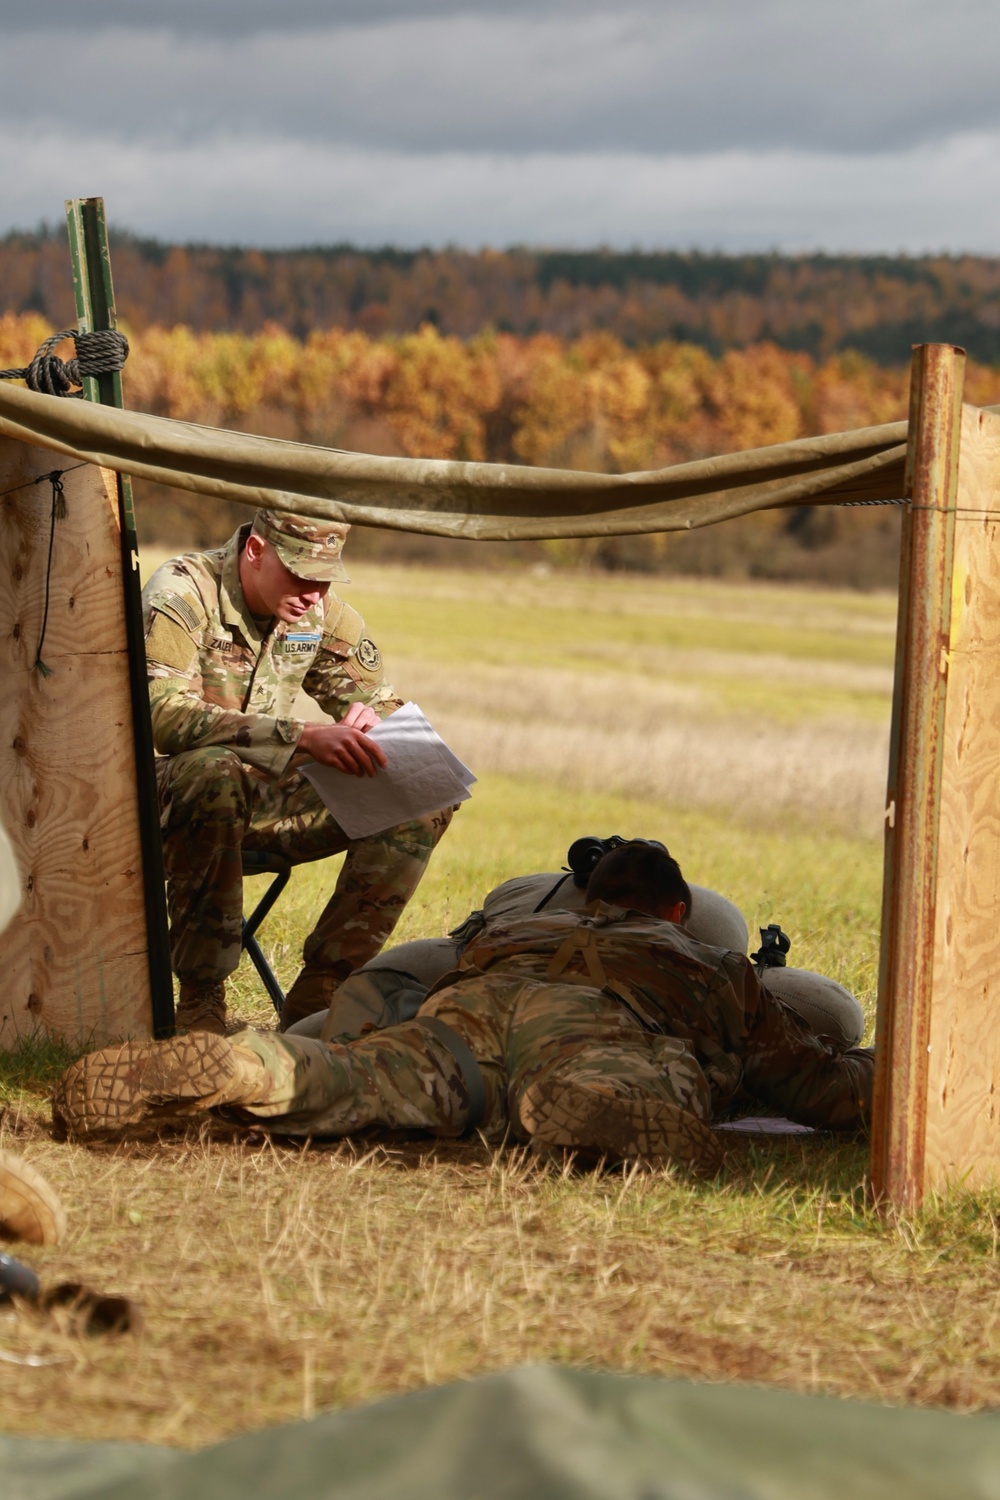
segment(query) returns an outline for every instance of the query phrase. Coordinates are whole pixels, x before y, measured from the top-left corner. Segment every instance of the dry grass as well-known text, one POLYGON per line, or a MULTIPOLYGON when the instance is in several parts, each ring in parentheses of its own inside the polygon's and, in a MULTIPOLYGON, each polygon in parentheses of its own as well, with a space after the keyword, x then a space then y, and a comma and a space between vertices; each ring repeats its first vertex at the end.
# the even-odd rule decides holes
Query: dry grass
POLYGON ((725 711, 714 701, 709 685, 643 678, 626 684, 609 673, 549 672, 534 679, 527 694, 523 669, 482 667, 471 684, 441 670, 407 661, 401 679, 455 750, 478 771, 533 776, 592 792, 609 791, 657 803, 725 810, 748 822, 789 816, 800 824, 805 810, 828 828, 870 835, 879 829, 884 806, 888 741, 886 724, 826 715, 787 723, 775 709, 725 711), (592 717, 580 706, 594 704, 592 717))
POLYGON ((693 1186, 666 1173, 577 1177, 536 1168, 519 1153, 409 1144, 298 1152, 265 1141, 185 1140, 105 1152, 52 1145, 27 1122, 0 1137, 4 1146, 18 1145, 60 1187, 70 1210, 72 1233, 65 1248, 31 1257, 45 1277, 78 1277, 139 1299, 147 1324, 141 1337, 82 1341, 26 1312, 0 1317, 0 1354, 47 1361, 7 1373, 5 1427, 18 1432, 129 1438, 196 1446, 234 1432, 532 1360, 714 1380, 736 1379, 885 1400, 971 1408, 1000 1402, 1000 1347, 995 1336, 1000 1293, 995 1211, 974 1200, 886 1226, 863 1207, 861 1146, 730 1141, 725 1176, 716 1184, 693 1186))
POLYGON ((365 580, 362 606, 377 626, 396 680, 423 708, 475 770, 535 776, 589 791, 602 790, 677 806, 722 810, 747 824, 782 817, 868 837, 880 834, 885 794, 894 622, 894 602, 882 596, 848 596, 773 588, 733 590, 718 583, 495 574, 463 575, 380 569, 365 580))
MULTIPOLYGON (((51 1143, 42 1126, 45 1071, 56 1063, 44 1050, 0 1073, 0 1145, 23 1151, 64 1194, 72 1228, 63 1248, 25 1254, 47 1281, 75 1278, 138 1298, 147 1318, 142 1337, 84 1341, 25 1312, 0 1315, 0 1355, 53 1362, 5 1368, 7 1430, 199 1445, 228 1434, 437 1382, 537 1360, 712 1380, 739 1379, 888 1400, 976 1408, 1000 1402, 998 1197, 961 1195, 910 1220, 882 1222, 864 1206, 865 1144, 816 1136, 782 1141, 727 1140, 727 1164, 717 1183, 694 1185, 666 1174, 576 1177, 534 1167, 517 1152, 405 1142, 307 1150, 221 1135, 100 1151, 51 1143)), ((891 600, 677 582, 599 581, 569 577, 435 575, 367 568, 364 607, 379 639, 406 668, 396 675, 483 775, 400 925, 399 938, 441 932, 507 874, 558 866, 569 840, 586 831, 664 836, 693 879, 731 895, 754 925, 778 919, 793 936, 793 959, 845 981, 873 1011, 881 858, 877 833, 892 643, 891 600)), ((292 979, 303 935, 323 903, 334 873, 329 864, 303 867, 261 935, 282 979, 292 979)), ((235 1009, 258 1026, 272 1018, 251 970, 244 964, 230 989, 235 1009)))

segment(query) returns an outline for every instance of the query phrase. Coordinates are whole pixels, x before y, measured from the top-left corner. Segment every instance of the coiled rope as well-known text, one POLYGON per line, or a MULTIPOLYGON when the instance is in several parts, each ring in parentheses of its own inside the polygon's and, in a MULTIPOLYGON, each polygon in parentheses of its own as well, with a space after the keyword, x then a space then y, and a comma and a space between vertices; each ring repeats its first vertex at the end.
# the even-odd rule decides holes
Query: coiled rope
POLYGON ((101 330, 90 332, 80 332, 71 329, 58 332, 43 342, 27 367, 0 370, 0 380, 24 379, 31 391, 61 397, 78 397, 82 395, 83 377, 113 373, 122 370, 129 353, 128 339, 118 330, 101 330), (67 338, 73 339, 76 357, 65 362, 51 351, 67 338))

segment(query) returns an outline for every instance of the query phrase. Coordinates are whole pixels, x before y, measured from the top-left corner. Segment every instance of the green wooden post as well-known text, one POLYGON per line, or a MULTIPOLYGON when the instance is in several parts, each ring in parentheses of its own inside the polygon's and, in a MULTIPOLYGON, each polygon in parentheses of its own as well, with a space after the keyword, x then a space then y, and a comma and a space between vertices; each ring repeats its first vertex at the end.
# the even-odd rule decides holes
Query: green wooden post
MULTIPOLYGON (((174 1011, 164 891, 164 877, 152 735, 146 675, 139 567, 130 477, 117 475, 126 628, 135 751, 136 778, 144 886, 153 1031, 156 1037, 173 1033, 174 1011)), ((116 328, 116 317, 103 198, 68 199, 66 207, 77 314, 81 333, 116 328)), ((119 408, 124 405, 120 372, 84 378, 84 399, 119 408)))

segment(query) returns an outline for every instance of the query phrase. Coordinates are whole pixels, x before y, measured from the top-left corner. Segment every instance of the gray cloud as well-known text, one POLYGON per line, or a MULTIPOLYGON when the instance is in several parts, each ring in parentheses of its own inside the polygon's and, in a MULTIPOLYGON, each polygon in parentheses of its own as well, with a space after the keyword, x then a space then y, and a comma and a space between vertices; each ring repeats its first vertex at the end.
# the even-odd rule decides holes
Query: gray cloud
POLYGON ((67 29, 79 32, 118 26, 199 34, 243 35, 254 32, 358 24, 379 26, 391 20, 475 14, 579 14, 607 8, 607 0, 282 0, 278 10, 274 0, 170 0, 166 7, 162 0, 38 0, 30 7, 11 0, 0 0, 0 16, 5 32, 67 29))
POLYGON ((1000 45, 1000 7, 990 0, 868 0, 622 0, 400 0, 209 0, 39 0, 31 7, 0 0, 0 229, 58 217, 62 196, 103 192, 113 221, 146 234, 276 244, 347 238, 363 243, 592 243, 764 248, 1000 250, 999 178, 1000 96, 993 79, 1000 45))
POLYGON ((232 20, 233 34, 204 34, 172 3, 169 27, 155 28, 153 6, 97 0, 87 11, 95 19, 140 11, 147 23, 94 31, 33 30, 9 36, 0 61, 0 116, 41 127, 62 120, 86 131, 179 144, 251 133, 259 138, 395 150, 705 152, 742 148, 867 152, 906 147, 1000 124, 994 62, 1000 50, 1000 8, 991 0, 957 0, 947 8, 927 0, 844 0, 824 8, 794 0, 673 0, 661 5, 526 4, 522 10, 428 0, 391 0, 366 5, 363 25, 354 4, 296 0, 280 11, 280 29, 256 30, 249 20, 264 13, 256 2, 206 7, 212 21, 232 20), (47 82, 70 77, 105 81, 84 91, 47 82))
POLYGON ((3 199, 12 224, 58 218, 64 196, 103 193, 112 221, 160 237, 277 246, 346 240, 361 244, 528 244, 698 247, 723 250, 940 251, 995 253, 1000 243, 1000 132, 959 138, 943 146, 863 157, 795 152, 732 151, 693 157, 616 153, 544 154, 402 153, 230 139, 206 153, 199 148, 13 132, 0 135, 0 180, 12 184, 3 199))

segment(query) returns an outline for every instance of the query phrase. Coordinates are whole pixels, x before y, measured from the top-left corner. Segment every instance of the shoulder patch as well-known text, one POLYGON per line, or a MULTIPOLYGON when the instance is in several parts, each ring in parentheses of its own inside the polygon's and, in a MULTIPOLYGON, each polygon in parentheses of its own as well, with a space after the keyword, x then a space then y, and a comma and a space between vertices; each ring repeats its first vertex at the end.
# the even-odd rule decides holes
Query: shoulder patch
POLYGON ((354 647, 359 643, 364 634, 364 622, 357 610, 339 600, 340 609, 329 612, 324 623, 324 632, 327 638, 354 647))
POLYGON ((380 652, 370 638, 364 637, 359 641, 356 651, 357 660, 366 671, 375 672, 381 669, 382 663, 380 652))
POLYGON ((154 609, 173 618, 192 631, 198 631, 206 622, 206 617, 198 612, 189 600, 176 592, 163 592, 153 602, 154 609))
POLYGON ((190 634, 170 616, 155 609, 151 615, 149 629, 146 636, 145 645, 147 661, 150 667, 164 667, 185 676, 193 665, 197 652, 197 647, 190 634))

